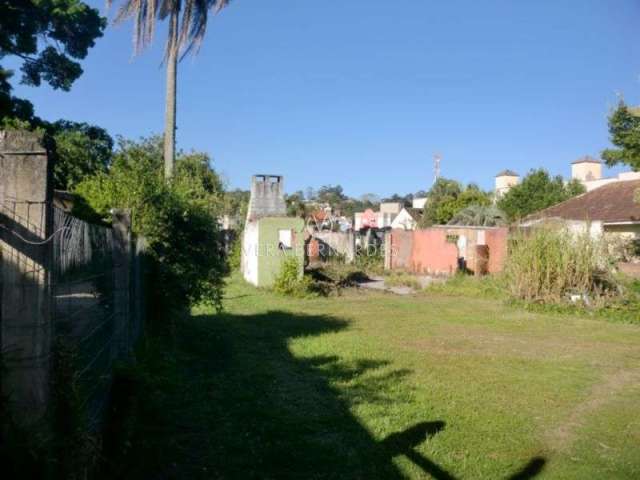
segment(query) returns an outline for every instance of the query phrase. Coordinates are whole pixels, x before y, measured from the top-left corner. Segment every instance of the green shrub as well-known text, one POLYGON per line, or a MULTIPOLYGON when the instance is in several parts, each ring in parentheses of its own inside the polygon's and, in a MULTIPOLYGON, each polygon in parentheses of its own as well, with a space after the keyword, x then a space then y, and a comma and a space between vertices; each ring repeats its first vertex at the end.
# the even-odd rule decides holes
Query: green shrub
POLYGON ((228 267, 230 271, 239 271, 241 267, 242 241, 242 233, 241 231, 237 238, 234 239, 229 253, 227 259, 228 267))
POLYGON ((385 285, 393 287, 394 286, 404 286, 412 288, 419 291, 422 287, 420 283, 415 276, 409 274, 405 272, 393 272, 385 277, 385 285))
POLYGON ((223 257, 216 217, 222 205, 222 185, 216 173, 210 168, 208 157, 203 154, 178 152, 175 177, 168 183, 163 177, 163 159, 161 138, 155 137, 137 142, 121 140, 108 173, 101 173, 80 183, 74 191, 83 198, 73 213, 88 219, 102 218, 108 220, 112 208, 130 209, 133 234, 145 237, 148 245, 148 253, 153 260, 154 295, 154 304, 159 313, 170 311, 173 307, 183 307, 198 302, 213 303, 218 309, 221 305, 223 278, 226 271, 226 263, 223 257))
POLYGON ((593 240, 588 234, 573 234, 564 229, 541 227, 528 232, 520 233, 513 236, 510 242, 505 271, 508 289, 513 298, 529 302, 558 303, 566 302, 571 295, 576 295, 588 301, 594 301, 615 293, 615 286, 611 274, 607 250, 602 240, 593 240))
POLYGON ((281 269, 274 282, 273 289, 275 292, 283 295, 297 297, 306 297, 314 294, 313 281, 309 276, 301 275, 302 266, 298 258, 293 256, 288 256, 283 260, 281 269))
POLYGON ((433 281, 426 289, 427 292, 453 296, 458 296, 493 299, 501 299, 506 298, 506 285, 503 276, 494 274, 478 277, 473 276, 462 273, 458 273, 445 281, 433 281))
POLYGON ((354 264, 359 270, 364 272, 368 275, 382 275, 384 272, 384 250, 380 247, 373 247, 369 249, 363 248, 357 248, 354 264))

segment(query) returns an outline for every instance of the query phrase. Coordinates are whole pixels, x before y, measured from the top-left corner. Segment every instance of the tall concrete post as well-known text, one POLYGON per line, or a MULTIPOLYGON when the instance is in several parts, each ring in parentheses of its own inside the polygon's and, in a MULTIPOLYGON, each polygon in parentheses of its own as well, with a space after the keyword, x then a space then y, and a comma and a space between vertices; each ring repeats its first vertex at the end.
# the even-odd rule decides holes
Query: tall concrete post
POLYGON ((114 284, 114 339, 112 351, 112 359, 122 359, 129 355, 131 345, 130 338, 131 334, 130 325, 131 304, 130 300, 131 286, 131 246, 132 242, 130 213, 125 210, 112 210, 113 248, 112 252, 114 284))
POLYGON ((8 398, 10 411, 17 422, 26 425, 33 424, 43 417, 50 398, 50 372, 52 340, 52 302, 50 278, 52 220, 51 209, 52 192, 51 179, 51 165, 41 136, 32 132, 14 131, 0 131, 0 248, 2 257, 0 279, 0 342, 4 371, 2 375, 2 393, 8 398))

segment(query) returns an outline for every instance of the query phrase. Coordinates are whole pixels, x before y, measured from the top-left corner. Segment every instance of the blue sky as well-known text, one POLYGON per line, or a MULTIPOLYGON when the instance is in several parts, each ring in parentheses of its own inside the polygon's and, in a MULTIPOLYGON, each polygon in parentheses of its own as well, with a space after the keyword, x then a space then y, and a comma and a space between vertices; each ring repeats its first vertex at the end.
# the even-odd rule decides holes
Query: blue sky
MULTIPOLYGON (((178 109, 178 147, 207 151, 232 187, 248 188, 251 173, 283 173, 288 191, 341 183, 348 195, 406 193, 428 188, 432 181, 432 157, 435 151, 442 155, 442 175, 466 182, 473 181, 491 189, 495 173, 507 167, 523 173, 536 166, 568 176, 570 162, 585 154, 597 155, 608 143, 606 117, 621 92, 629 103, 640 102, 640 2, 633 0, 456 1, 402 0, 288 0, 277 2, 261 0, 236 0, 211 22, 201 53, 180 63, 178 109)), ((109 28, 83 63, 85 72, 69 93, 18 85, 15 94, 31 99, 42 118, 85 121, 105 127, 111 134, 138 137, 163 130, 165 76, 160 64, 165 32, 159 30, 153 47, 133 59, 129 24, 109 28)), ((105 12, 103 1, 88 1, 105 12)))

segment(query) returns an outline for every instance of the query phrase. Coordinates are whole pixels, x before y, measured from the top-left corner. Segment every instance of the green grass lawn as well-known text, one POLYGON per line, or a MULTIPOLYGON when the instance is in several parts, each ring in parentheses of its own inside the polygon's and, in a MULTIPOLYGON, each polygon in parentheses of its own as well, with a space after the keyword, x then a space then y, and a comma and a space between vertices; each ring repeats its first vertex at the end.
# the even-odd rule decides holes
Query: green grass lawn
POLYGON ((597 320, 525 312, 494 301, 430 294, 402 297, 381 293, 349 291, 339 298, 289 299, 250 287, 232 278, 226 292, 223 316, 201 307, 176 327, 173 341, 154 341, 138 366, 141 381, 133 417, 126 448, 117 447, 111 469, 130 472, 128 477, 183 478, 255 478, 278 479, 352 478, 357 479, 431 478, 446 479, 552 478, 569 479, 640 478, 640 327, 597 320))

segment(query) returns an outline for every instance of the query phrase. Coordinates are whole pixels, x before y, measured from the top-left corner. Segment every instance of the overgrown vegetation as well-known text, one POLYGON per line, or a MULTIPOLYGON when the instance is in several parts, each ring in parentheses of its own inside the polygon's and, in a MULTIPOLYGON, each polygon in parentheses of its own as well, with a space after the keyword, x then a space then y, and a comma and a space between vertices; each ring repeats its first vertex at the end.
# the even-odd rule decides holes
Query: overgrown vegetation
POLYGON ((458 274, 444 282, 430 284, 425 291, 429 293, 470 298, 483 298, 499 300, 517 307, 535 311, 594 316, 630 323, 640 323, 640 281, 630 279, 616 272, 615 265, 618 259, 606 239, 593 239, 586 235, 576 235, 557 228, 538 228, 530 232, 516 234, 511 241, 504 274, 480 277, 458 274))
POLYGON ((567 302, 571 298, 590 303, 605 296, 616 294, 607 259, 606 247, 601 240, 592 239, 588 233, 573 234, 567 230, 549 227, 539 227, 527 232, 514 234, 510 241, 508 256, 505 269, 505 273, 510 294, 515 298, 529 302, 546 303, 558 303, 567 302))
POLYGON ((222 183, 210 164, 207 154, 178 152, 175 178, 168 182, 163 179, 163 162, 161 138, 153 137, 137 141, 120 140, 111 168, 80 183, 75 190, 83 199, 75 208, 75 215, 92 220, 108 219, 112 208, 131 210, 132 233, 146 238, 151 258, 155 260, 156 304, 159 312, 200 302, 210 303, 219 307, 226 265, 222 254, 217 217, 222 205, 222 183))
POLYGON ((488 275, 480 277, 473 276, 463 273, 459 273, 445 281, 437 282, 432 282, 425 290, 429 293, 451 296, 459 296, 469 298, 480 298, 499 299, 506 300, 508 297, 505 280, 503 275, 488 275))
POLYGON ((379 245, 373 245, 363 248, 359 247, 356 252, 354 264, 357 268, 369 276, 380 275, 384 274, 384 253, 383 248, 379 245))
POLYGON ((385 285, 390 287, 399 286, 404 286, 412 288, 415 290, 421 290, 422 286, 416 277, 408 273, 404 272, 393 272, 386 276, 385 277, 385 285))
POLYGON ((281 269, 274 282, 273 289, 276 293, 287 296, 291 296, 301 298, 314 295, 313 280, 302 272, 303 267, 299 259, 294 256, 288 256, 283 259, 281 269))

